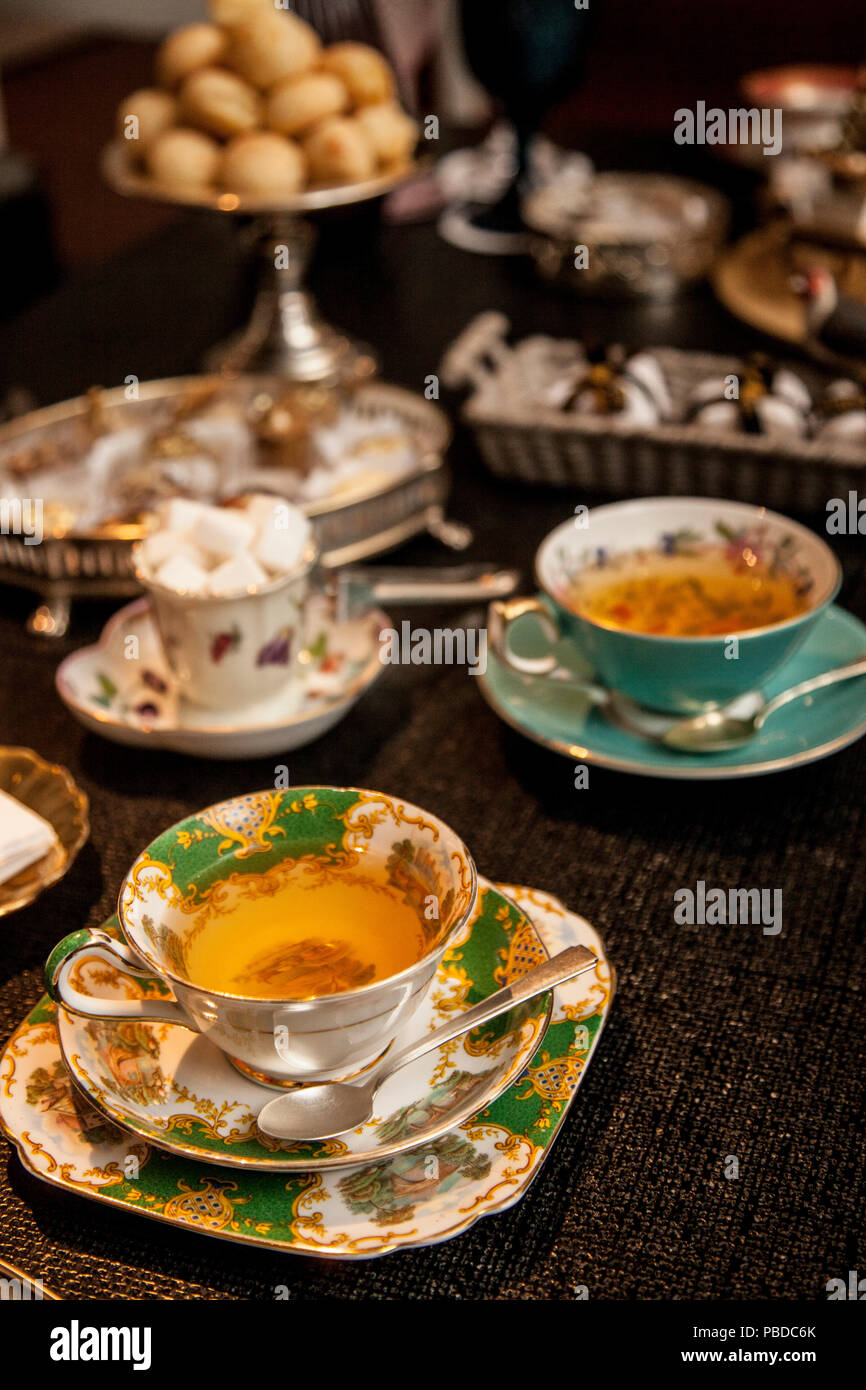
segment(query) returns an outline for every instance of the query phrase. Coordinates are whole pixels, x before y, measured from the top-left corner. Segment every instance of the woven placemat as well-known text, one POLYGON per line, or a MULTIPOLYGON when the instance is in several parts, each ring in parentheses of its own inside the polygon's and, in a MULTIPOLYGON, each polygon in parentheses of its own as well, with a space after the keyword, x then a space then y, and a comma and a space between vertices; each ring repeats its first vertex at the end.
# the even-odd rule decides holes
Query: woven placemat
MULTIPOLYGON (((0 1144, 0 1253, 68 1296, 271 1299, 280 1284, 295 1298, 569 1299, 584 1284, 593 1298, 823 1297, 826 1280, 866 1266, 862 1169, 866 740, 822 763, 767 778, 704 785, 658 782, 591 770, 588 789, 575 791, 572 765, 503 728, 460 669, 392 667, 348 720, 320 743, 286 756, 292 781, 365 785, 399 793, 441 816, 465 837, 485 875, 546 888, 585 915, 601 931, 618 972, 618 992, 598 1054, 551 1155, 524 1201, 446 1244, 355 1265, 271 1255, 145 1222, 51 1189, 25 1174, 8 1145, 0 1144), (752 927, 681 928, 673 922, 673 893, 701 879, 712 885, 782 888, 785 929, 773 938, 752 927), (738 1158, 739 1178, 725 1178, 728 1156, 738 1158)), ((91 799, 92 836, 67 878, 31 907, 0 923, 0 1035, 4 1040, 41 992, 41 963, 54 941, 75 926, 99 923, 111 910, 123 873, 139 850, 166 825, 215 799, 273 784, 275 760, 217 764, 166 755, 141 756, 85 734, 63 710, 51 683, 58 658, 95 635, 110 609, 77 609, 72 634, 54 647, 41 646, 22 631, 31 598, 6 590, 0 622, 0 699, 5 741, 28 744, 70 768, 91 799)), ((515 281, 510 267, 478 262, 437 243, 430 228, 399 228, 386 238, 387 271, 349 243, 324 286, 326 313, 385 347, 386 373, 417 389, 466 318, 492 301, 501 305, 519 331, 564 331, 573 309, 515 281)), ((537 542, 583 498, 544 496, 490 480, 461 432, 451 459, 457 479, 453 513, 474 526, 477 540, 468 557, 530 567, 537 542)), ((129 314, 101 313, 88 351, 116 364, 113 377, 91 362, 65 367, 68 388, 122 378, 130 360, 126 321, 150 313, 152 323, 174 312, 158 291, 160 268, 169 252, 212 267, 189 226, 146 256, 137 252, 135 278, 112 284, 129 314)), ((700 300, 675 312, 683 341, 736 349, 742 331, 700 300)), ((833 542, 845 563, 844 606, 866 618, 866 554, 862 536, 833 542)), ((58 368, 34 342, 49 326, 42 310, 28 327, 24 361, 53 381, 58 368)), ((180 351, 165 329, 164 371, 191 367, 191 326, 180 351)), ((433 543, 417 543, 397 558, 406 564, 447 560, 433 543)), ((456 614, 400 614, 428 626, 453 625, 456 614)), ((184 324, 193 325, 202 289, 184 302, 184 324)), ((607 337, 630 332, 607 306, 607 337)), ((0 364, 14 361, 9 336, 0 342, 0 364)), ((84 290, 62 310, 70 326, 84 290)))

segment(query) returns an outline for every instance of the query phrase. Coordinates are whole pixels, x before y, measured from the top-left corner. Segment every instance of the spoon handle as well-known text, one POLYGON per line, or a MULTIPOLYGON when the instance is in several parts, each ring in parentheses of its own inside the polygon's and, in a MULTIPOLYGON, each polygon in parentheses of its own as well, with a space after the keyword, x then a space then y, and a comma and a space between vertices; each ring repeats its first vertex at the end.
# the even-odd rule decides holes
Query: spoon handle
POLYGON ((396 1070, 441 1045, 500 1015, 519 1003, 529 999, 594 967, 599 963, 597 956, 585 946, 574 946, 561 951, 517 980, 428 1034, 390 1059, 387 1070, 376 1077, 376 1088, 396 1070))
POLYGON ((489 564, 477 563, 458 566, 436 567, 357 567, 340 571, 334 582, 338 615, 345 617, 364 611, 376 603, 426 604, 483 602, 512 593, 520 581, 519 570, 499 569, 489 564))
POLYGON ((866 674, 866 655, 856 661, 842 667, 836 668, 804 681, 780 693, 768 702, 760 712, 755 722, 757 728, 761 727, 769 715, 791 701, 802 697, 812 692, 855 677, 866 674))

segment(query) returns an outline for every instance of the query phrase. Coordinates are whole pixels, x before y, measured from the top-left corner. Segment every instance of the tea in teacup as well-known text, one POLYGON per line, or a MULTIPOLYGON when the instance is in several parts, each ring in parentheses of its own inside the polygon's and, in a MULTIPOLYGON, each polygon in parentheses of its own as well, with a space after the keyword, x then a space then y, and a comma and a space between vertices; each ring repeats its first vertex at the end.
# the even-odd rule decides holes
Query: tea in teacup
POLYGON ((344 872, 325 882, 302 873, 284 883, 272 895, 241 898, 225 915, 214 916, 192 935, 185 957, 188 974, 201 987, 236 996, 258 999, 308 999, 346 992, 398 973, 420 960, 428 948, 418 914, 384 878, 373 870, 344 872))
POLYGON ((135 860, 120 891, 119 914, 126 942, 116 941, 107 931, 75 931, 56 947, 45 968, 52 997, 83 1016, 157 1020, 201 1031, 246 1075, 273 1087, 354 1077, 376 1062, 419 1006, 452 939, 468 921, 477 897, 475 867, 462 841, 442 820, 403 800, 365 789, 316 786, 248 793, 211 806, 162 832, 135 860), (82 961, 95 957, 117 972, 159 979, 158 994, 105 1001, 81 989, 76 973, 82 961))
POLYGON ((615 690, 646 707, 670 713, 695 713, 758 688, 790 658, 835 597, 841 578, 840 564, 824 541, 801 525, 761 507, 709 498, 661 497, 611 504, 580 513, 551 532, 539 548, 535 565, 542 596, 527 596, 492 605, 488 636, 495 656, 525 676, 554 676, 560 691, 568 665, 579 659, 573 683, 580 702, 586 702, 588 667, 598 684, 615 690), (509 645, 509 628, 533 613, 550 644, 547 652, 523 655, 509 645), (562 639, 571 644, 571 652, 556 649, 562 639))
POLYGON ((745 546, 741 550, 730 546, 708 545, 687 554, 665 555, 641 550, 618 556, 615 567, 585 571, 573 585, 566 601, 574 613, 606 627, 645 634, 675 637, 701 637, 748 631, 784 622, 806 611, 809 596, 798 577, 780 569, 745 546))

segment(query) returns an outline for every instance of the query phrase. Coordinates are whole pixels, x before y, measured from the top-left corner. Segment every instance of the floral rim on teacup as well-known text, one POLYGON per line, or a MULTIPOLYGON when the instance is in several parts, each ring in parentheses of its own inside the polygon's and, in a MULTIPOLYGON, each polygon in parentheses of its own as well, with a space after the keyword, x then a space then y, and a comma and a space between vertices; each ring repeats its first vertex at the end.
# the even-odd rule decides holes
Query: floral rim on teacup
POLYGON ((589 530, 593 520, 607 521, 630 514, 649 517, 657 510, 711 512, 709 527, 702 532, 689 525, 657 529, 650 544, 625 545, 622 550, 612 550, 609 545, 585 546, 577 555, 568 541, 576 530, 574 521, 567 521, 551 532, 538 549, 535 567, 538 584, 584 624, 606 630, 605 625, 575 610, 569 591, 582 574, 608 569, 614 572, 628 561, 656 556, 699 554, 697 547, 724 544, 733 559, 747 548, 757 557, 769 560, 770 570, 792 577, 799 595, 811 595, 807 609, 780 622, 740 631, 734 629, 724 636, 659 634, 616 628, 617 637, 651 642, 717 643, 733 636, 743 641, 798 625, 833 600, 841 585, 842 571, 835 554, 818 534, 782 515, 754 505, 709 498, 669 497, 618 502, 591 509, 587 514, 589 530), (813 566, 806 564, 804 552, 810 549, 823 557, 828 573, 818 589, 813 566), (560 579, 551 579, 548 563, 558 567, 560 579), (750 516, 751 525, 734 523, 735 514, 739 522, 750 516))

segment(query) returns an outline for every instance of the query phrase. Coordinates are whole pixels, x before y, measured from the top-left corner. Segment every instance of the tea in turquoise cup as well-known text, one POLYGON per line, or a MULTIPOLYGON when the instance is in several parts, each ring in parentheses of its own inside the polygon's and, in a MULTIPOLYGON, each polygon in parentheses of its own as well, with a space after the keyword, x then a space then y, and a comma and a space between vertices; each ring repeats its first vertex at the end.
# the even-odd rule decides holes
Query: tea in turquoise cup
POLYGON ((563 677, 562 662, 552 650, 540 656, 522 656, 513 649, 511 628, 517 619, 533 613, 551 644, 569 638, 603 684, 656 711, 689 714, 716 707, 758 688, 788 661, 837 594, 842 579, 839 563, 827 544, 813 532, 786 517, 749 504, 697 498, 651 498, 615 503, 586 511, 558 527, 543 541, 536 555, 536 575, 542 595, 491 604, 488 638, 495 655, 517 672, 540 677, 563 677))

